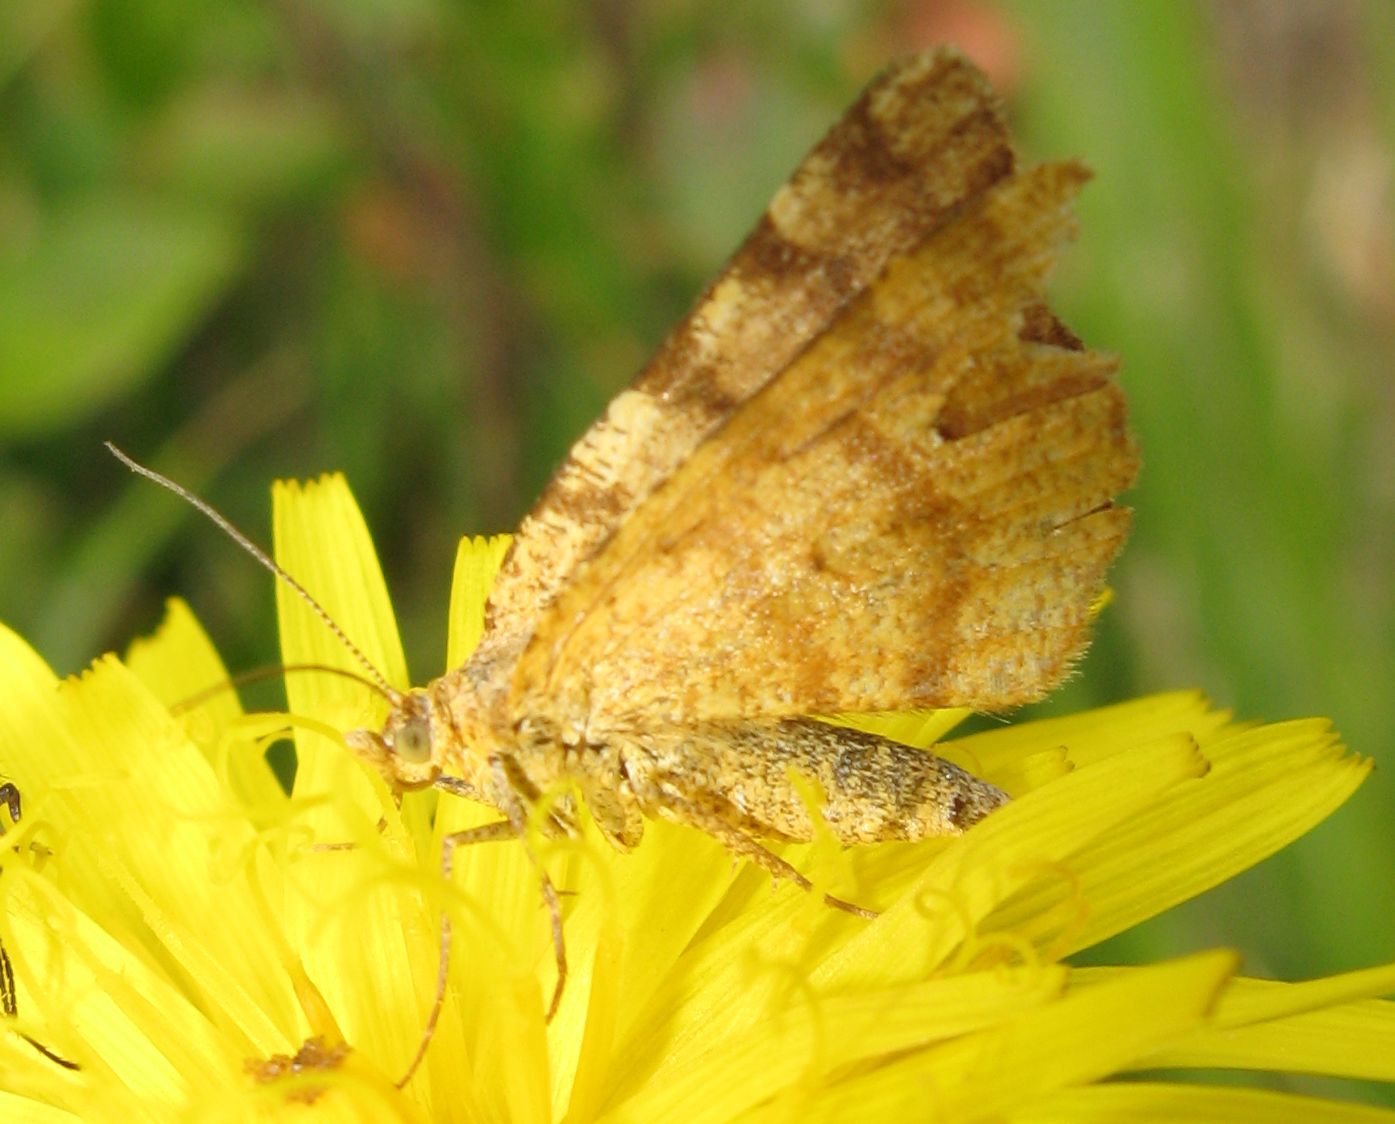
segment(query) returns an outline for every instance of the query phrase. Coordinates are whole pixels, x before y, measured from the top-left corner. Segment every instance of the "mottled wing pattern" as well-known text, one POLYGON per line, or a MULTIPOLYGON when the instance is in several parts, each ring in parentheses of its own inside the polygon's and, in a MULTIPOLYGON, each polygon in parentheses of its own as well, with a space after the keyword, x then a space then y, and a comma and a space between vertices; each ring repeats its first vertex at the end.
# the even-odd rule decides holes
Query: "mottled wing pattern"
POLYGON ((1012 154, 995 98, 982 75, 951 50, 904 59, 874 82, 777 194, 753 232, 633 385, 613 400, 606 413, 576 445, 515 537, 490 598, 486 632, 476 667, 507 667, 530 637, 541 613, 575 572, 726 419, 764 385, 881 273, 887 261, 910 250, 954 214, 957 207, 1012 171, 1012 154))
POLYGON ((511 710, 569 734, 723 719, 921 706, 1007 707, 1039 696, 1057 682, 1084 643, 1091 604, 1127 531, 1128 514, 1111 501, 1134 477, 1137 464, 1111 359, 1088 350, 1045 309, 1045 274, 1074 227, 1068 204, 1088 174, 1076 164, 1057 164, 1006 177, 980 191, 910 253, 899 256, 796 357, 682 462, 575 573, 540 623, 514 677, 511 710))

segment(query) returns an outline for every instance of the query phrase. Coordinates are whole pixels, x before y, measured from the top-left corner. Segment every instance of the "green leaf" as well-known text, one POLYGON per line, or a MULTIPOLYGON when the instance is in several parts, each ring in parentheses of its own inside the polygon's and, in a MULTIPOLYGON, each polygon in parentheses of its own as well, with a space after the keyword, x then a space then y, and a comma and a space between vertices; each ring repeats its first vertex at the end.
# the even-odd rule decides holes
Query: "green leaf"
POLYGON ((74 424, 138 387, 186 340, 233 277, 243 255, 239 236, 231 221, 216 213, 184 211, 130 198, 92 199, 54 214, 28 253, 0 262, 0 435, 38 433, 74 424))

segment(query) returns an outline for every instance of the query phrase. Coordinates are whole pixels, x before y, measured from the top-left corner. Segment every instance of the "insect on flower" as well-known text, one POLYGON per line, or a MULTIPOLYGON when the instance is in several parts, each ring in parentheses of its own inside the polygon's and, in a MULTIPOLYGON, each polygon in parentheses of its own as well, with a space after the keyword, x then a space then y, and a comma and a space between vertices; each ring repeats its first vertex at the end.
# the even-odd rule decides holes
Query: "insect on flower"
MULTIPOLYGON (((512 542, 488 602, 484 637, 467 662, 421 689, 395 690, 291 577, 200 501, 193 501, 316 608, 391 703, 383 728, 350 731, 344 740, 398 792, 433 786, 497 808, 498 822, 447 839, 446 850, 487 839, 524 838, 529 808, 564 785, 574 785, 605 837, 621 851, 639 843, 646 817, 661 816, 702 830, 778 877, 810 886, 766 841, 810 839, 815 825, 799 779, 814 781, 824 801, 816 812, 844 845, 960 833, 1004 803, 1007 794, 932 754, 813 718, 820 714, 960 706, 997 712, 1044 695, 1080 654, 1105 571, 1127 536, 1129 513, 1114 502, 1138 469, 1113 358, 1089 350, 1045 305, 1045 276, 1072 229, 1069 203, 1089 174, 1073 161, 1020 170, 987 79, 957 53, 942 50, 903 59, 877 79, 780 189, 744 244, 635 381, 575 445, 512 542)), ((560 903, 544 876, 558 962, 554 1012, 565 980, 560 903)), ((566 794, 547 803, 550 830, 573 832, 576 808, 566 794)), ((118 453, 132 468, 193 497, 118 453)))

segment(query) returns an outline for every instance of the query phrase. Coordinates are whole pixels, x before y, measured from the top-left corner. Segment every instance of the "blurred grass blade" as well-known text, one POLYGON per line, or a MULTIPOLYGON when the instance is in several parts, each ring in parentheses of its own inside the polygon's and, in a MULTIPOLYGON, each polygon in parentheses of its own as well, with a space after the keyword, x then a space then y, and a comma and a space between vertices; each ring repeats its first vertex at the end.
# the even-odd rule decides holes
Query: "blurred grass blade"
POLYGON ((103 197, 53 214, 32 246, 18 257, 0 259, 0 436, 41 433, 77 423, 143 383, 189 335, 233 277, 244 255, 234 224, 216 212, 184 210, 130 199, 103 197))

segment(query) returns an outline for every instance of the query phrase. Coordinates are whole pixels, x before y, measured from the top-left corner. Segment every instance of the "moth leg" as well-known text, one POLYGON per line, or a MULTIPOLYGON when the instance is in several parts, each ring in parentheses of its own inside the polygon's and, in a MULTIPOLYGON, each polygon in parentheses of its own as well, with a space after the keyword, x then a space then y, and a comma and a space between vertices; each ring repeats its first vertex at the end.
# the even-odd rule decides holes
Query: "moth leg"
MULTIPOLYGON (((765 847, 757 840, 734 824, 716 808, 703 801, 683 795, 672 786, 657 779, 637 787, 643 803, 669 812, 674 818, 715 838, 734 854, 751 860, 777 878, 787 878, 808 893, 814 890, 813 883, 794 866, 765 847)), ((877 912, 825 893, 823 898, 826 905, 870 920, 878 917, 877 912)))
MULTIPOLYGON (((549 1023, 558 1011, 567 976, 566 955, 559 894, 526 840, 526 811, 517 796, 505 762, 498 756, 489 760, 499 793, 508 793, 508 798, 501 800, 507 819, 448 834, 443 838, 441 875, 447 882, 451 878, 455 850, 460 847, 481 843, 517 839, 523 844, 525 852, 538 874, 543 897, 549 912, 557 976, 546 1019, 549 1023)), ((406 1086, 423 1060, 443 1009, 447 985, 452 928, 448 911, 442 913, 436 993, 417 1051, 404 1074, 395 1084, 399 1089, 406 1086)), ((453 783, 441 784, 439 779, 436 786, 452 792, 458 791, 453 783)), ((550 822, 561 827, 566 825, 554 818, 550 822)))
POLYGON ((527 819, 525 807, 518 795, 523 780, 512 760, 499 755, 491 755, 489 762, 497 793, 504 795, 501 808, 539 878, 543 897, 549 911, 557 976, 552 997, 546 1015, 546 1022, 550 1023, 559 1008, 567 976, 565 945, 559 895, 542 865, 527 841, 527 819))
MULTIPOLYGON (((396 1088, 403 1088, 409 1082, 424 1059, 430 1042, 433 1037, 443 1009, 448 977, 452 929, 449 911, 443 909, 441 922, 436 991, 416 1052, 403 1075, 396 1083, 396 1088)), ((515 826, 508 820, 501 820, 489 824, 448 834, 443 839, 441 870, 443 879, 449 883, 452 872, 454 853, 457 847, 478 843, 506 840, 516 838, 515 826)))

